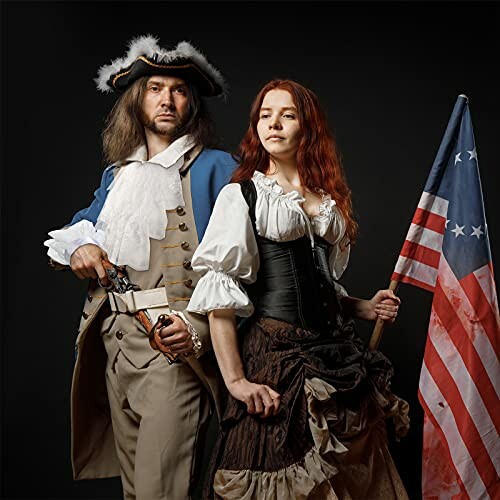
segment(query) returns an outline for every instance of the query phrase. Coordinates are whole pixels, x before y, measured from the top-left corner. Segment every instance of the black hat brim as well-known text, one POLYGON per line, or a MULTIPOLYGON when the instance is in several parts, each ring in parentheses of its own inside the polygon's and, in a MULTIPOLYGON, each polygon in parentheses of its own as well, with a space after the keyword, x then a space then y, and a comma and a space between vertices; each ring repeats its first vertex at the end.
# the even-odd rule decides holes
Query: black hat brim
POLYGON ((202 96, 216 96, 222 93, 223 89, 216 82, 189 59, 177 59, 171 63, 158 63, 141 55, 133 64, 119 73, 111 76, 107 83, 113 88, 120 91, 124 91, 135 81, 142 76, 165 75, 181 78, 188 83, 196 86, 202 96))

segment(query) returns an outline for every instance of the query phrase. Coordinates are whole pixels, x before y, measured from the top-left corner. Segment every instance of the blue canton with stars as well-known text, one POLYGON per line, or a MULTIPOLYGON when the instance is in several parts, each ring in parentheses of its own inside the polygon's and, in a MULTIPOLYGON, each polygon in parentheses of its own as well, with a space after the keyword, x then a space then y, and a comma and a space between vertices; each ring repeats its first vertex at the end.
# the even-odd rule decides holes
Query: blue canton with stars
POLYGON ((458 280, 491 261, 491 257, 478 165, 477 155, 467 97, 460 95, 457 100, 424 190, 429 193, 449 201, 448 211, 443 246, 443 253, 458 280))

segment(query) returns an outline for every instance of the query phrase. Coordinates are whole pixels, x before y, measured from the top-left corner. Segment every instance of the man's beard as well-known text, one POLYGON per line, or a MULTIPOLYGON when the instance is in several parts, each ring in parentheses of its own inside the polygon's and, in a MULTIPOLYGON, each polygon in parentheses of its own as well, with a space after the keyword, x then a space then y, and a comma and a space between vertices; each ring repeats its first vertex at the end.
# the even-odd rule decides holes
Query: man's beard
POLYGON ((149 130, 155 134, 172 138, 178 137, 183 125, 179 120, 175 123, 169 122, 158 125, 154 119, 149 119, 143 115, 142 120, 144 127, 149 130))

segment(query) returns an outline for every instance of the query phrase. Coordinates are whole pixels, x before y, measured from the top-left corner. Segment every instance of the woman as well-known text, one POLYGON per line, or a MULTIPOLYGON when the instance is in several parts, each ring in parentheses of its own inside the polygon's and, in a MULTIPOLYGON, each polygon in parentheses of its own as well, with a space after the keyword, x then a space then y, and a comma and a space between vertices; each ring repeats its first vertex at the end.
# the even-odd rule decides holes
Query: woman
POLYGON ((385 420, 392 416, 399 436, 408 428, 407 404, 389 392, 389 382, 393 371, 389 361, 380 352, 366 352, 354 329, 353 318, 395 320, 400 300, 389 290, 378 291, 370 301, 350 297, 337 282, 347 265, 350 243, 355 240, 357 226, 353 219, 350 192, 345 181, 336 147, 316 95, 297 83, 286 79, 268 82, 256 96, 251 112, 250 126, 239 148, 240 163, 231 182, 220 193, 204 237, 192 260, 194 269, 203 272, 187 310, 208 314, 214 349, 229 395, 213 464, 213 487, 206 496, 227 499, 284 499, 315 498, 377 499, 408 498, 387 448, 385 420), (237 335, 237 317, 249 319, 240 322, 237 335))

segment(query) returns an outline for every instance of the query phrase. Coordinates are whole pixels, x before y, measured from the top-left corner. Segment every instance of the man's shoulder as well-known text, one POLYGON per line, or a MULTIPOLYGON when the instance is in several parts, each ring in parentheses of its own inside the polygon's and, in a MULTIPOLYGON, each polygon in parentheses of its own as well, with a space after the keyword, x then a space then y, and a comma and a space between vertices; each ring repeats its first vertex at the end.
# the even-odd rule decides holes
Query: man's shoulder
POLYGON ((115 164, 110 164, 112 165, 107 165, 104 169, 101 174, 103 179, 110 179, 114 177, 119 169, 119 165, 115 164))
POLYGON ((237 162, 230 153, 219 149, 204 148, 199 157, 198 160, 206 165, 214 168, 218 168, 227 169, 232 171, 235 167, 237 162))
POLYGON ((105 167, 104 172, 103 170, 103 175, 107 176, 116 175, 120 169, 124 167, 125 166, 119 163, 114 163, 105 167))

